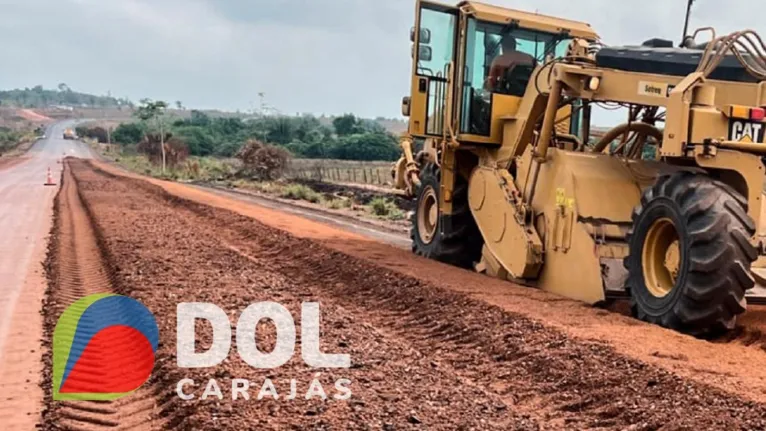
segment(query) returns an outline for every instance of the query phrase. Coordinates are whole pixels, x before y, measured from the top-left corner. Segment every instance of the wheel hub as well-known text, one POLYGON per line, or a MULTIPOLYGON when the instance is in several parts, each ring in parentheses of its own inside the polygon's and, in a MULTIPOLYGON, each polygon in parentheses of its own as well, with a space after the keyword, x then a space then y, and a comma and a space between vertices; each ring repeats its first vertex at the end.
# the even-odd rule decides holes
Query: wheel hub
POLYGON ((680 255, 679 244, 677 240, 669 246, 665 256, 664 267, 669 271, 674 282, 677 278, 679 270, 680 264, 680 255))
POLYGON ((427 186, 420 198, 418 204, 417 216, 418 230, 420 238, 424 243, 430 243, 435 236, 438 223, 438 199, 435 191, 431 186, 427 186))
POLYGON ((666 297, 674 289, 680 268, 681 256, 678 233, 672 221, 668 218, 663 218, 655 221, 647 232, 644 242, 642 261, 644 279, 646 287, 652 295, 658 298, 666 297))

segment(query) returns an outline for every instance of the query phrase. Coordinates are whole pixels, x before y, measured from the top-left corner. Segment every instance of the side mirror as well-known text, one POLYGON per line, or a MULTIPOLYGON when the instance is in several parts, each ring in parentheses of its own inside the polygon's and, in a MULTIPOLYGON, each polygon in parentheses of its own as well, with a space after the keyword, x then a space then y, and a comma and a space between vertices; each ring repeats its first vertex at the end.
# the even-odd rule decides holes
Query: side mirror
MULTIPOLYGON (((431 33, 430 29, 426 28, 421 28, 419 36, 419 42, 426 45, 430 44, 431 37, 431 33)), ((413 26, 410 30, 410 41, 413 42, 415 41, 415 29, 413 26)))
POLYGON ((432 48, 428 46, 420 44, 418 54, 418 59, 419 61, 430 62, 432 59, 432 48))

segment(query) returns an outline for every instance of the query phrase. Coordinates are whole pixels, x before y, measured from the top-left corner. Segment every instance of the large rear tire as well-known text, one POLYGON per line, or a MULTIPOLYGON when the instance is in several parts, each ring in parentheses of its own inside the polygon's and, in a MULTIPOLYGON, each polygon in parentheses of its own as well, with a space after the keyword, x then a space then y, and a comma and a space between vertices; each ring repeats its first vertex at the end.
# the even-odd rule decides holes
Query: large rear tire
POLYGON ((421 256, 464 268, 470 268, 480 260, 483 240, 471 213, 468 202, 468 183, 458 174, 453 193, 453 210, 451 215, 443 215, 439 210, 440 176, 439 168, 433 164, 427 164, 422 170, 420 176, 420 185, 417 192, 417 206, 412 218, 411 238, 412 242, 412 251, 421 256))
POLYGON ((755 284, 750 271, 751 264, 757 257, 757 249, 749 242, 755 231, 755 225, 747 213, 747 200, 731 187, 708 176, 686 172, 660 177, 654 186, 644 192, 640 204, 633 212, 633 227, 628 236, 629 254, 624 263, 629 273, 627 287, 631 295, 631 304, 635 316, 642 320, 683 332, 698 336, 733 328, 737 316, 746 310, 745 292, 755 284))

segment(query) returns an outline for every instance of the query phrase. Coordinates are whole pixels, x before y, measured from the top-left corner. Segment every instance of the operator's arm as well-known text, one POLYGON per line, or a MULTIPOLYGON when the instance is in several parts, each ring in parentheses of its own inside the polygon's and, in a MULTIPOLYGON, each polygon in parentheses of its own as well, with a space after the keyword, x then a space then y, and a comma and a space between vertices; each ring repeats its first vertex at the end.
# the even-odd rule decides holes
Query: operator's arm
POLYGON ((488 91, 493 91, 495 88, 502 74, 503 69, 506 69, 502 65, 502 56, 494 59, 490 67, 489 75, 486 79, 484 85, 484 89, 488 91))

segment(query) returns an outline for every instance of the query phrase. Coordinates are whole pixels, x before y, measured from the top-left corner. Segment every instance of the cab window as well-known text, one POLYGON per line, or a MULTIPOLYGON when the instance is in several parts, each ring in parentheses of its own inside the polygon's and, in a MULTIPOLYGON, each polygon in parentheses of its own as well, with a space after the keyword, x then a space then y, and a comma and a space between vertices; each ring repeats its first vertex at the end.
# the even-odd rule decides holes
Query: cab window
POLYGON ((429 78, 421 81, 426 88, 419 91, 427 93, 426 100, 426 108, 425 129, 427 134, 439 136, 444 133, 447 96, 447 88, 450 70, 450 64, 454 61, 455 49, 455 38, 457 18, 456 9, 443 7, 438 5, 424 4, 420 11, 419 45, 416 53, 417 59, 417 75, 429 78))
POLYGON ((424 76, 444 78, 447 67, 453 59, 454 51, 454 38, 456 15, 428 8, 422 8, 421 13, 421 41, 418 52, 417 73, 424 76))
POLYGON ((469 19, 468 24, 465 51, 465 65, 463 88, 461 132, 485 136, 490 136, 492 93, 522 97, 535 67, 547 59, 563 55, 570 41, 566 36, 539 32, 469 19))

